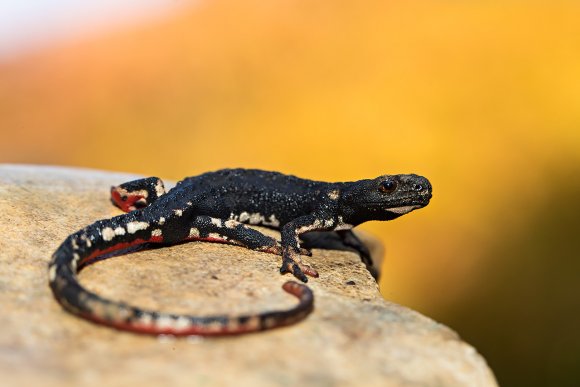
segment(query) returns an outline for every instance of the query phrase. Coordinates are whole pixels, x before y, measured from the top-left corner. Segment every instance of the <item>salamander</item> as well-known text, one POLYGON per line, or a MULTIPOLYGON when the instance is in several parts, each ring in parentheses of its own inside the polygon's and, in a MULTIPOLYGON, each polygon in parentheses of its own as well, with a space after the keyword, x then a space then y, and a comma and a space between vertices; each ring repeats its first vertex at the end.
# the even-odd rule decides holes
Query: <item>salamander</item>
POLYGON ((337 231, 346 244, 357 247, 367 267, 372 268, 370 256, 351 229, 364 222, 372 220, 388 221, 428 205, 432 195, 432 186, 426 178, 413 174, 386 175, 357 181, 331 183, 304 179, 279 173, 252 169, 225 169, 186 178, 167 192, 161 179, 152 176, 111 187, 111 202, 127 213, 107 219, 100 220, 68 236, 55 252, 48 267, 49 284, 55 298, 66 311, 91 321, 122 330, 150 334, 193 335, 223 335, 253 332, 289 325, 304 319, 313 309, 314 296, 306 285, 293 281, 286 282, 282 289, 298 298, 298 302, 293 308, 239 316, 222 315, 202 317, 144 310, 126 303, 109 300, 85 289, 78 281, 77 274, 83 267, 98 259, 134 246, 149 244, 169 245, 189 241, 206 241, 226 243, 281 256, 280 273, 289 273, 305 284, 309 277, 319 277, 316 270, 302 261, 301 256, 310 254, 300 246, 300 236, 311 231, 337 231), (280 242, 247 225, 256 225, 280 230, 280 242))

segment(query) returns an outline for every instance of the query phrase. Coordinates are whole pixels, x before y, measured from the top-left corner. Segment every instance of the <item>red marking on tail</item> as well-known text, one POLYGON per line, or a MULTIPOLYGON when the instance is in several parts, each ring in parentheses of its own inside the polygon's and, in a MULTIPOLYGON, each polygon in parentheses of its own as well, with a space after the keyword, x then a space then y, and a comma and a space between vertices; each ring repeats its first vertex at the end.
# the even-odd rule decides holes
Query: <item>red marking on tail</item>
POLYGON ((159 243, 163 241, 163 236, 154 236, 147 240, 141 239, 137 239, 131 242, 122 242, 105 249, 93 251, 90 255, 84 258, 79 262, 78 266, 82 267, 86 265, 92 261, 100 256, 120 250, 139 245, 146 243, 159 243))

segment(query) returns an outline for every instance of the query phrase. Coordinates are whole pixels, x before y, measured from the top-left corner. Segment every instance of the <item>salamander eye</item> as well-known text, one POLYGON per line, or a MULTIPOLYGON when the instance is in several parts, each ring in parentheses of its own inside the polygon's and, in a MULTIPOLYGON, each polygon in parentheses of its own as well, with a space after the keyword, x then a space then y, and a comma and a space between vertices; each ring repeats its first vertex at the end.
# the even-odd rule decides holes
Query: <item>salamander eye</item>
POLYGON ((387 180, 380 183, 379 190, 384 193, 390 193, 394 191, 397 187, 397 182, 393 180, 387 180))

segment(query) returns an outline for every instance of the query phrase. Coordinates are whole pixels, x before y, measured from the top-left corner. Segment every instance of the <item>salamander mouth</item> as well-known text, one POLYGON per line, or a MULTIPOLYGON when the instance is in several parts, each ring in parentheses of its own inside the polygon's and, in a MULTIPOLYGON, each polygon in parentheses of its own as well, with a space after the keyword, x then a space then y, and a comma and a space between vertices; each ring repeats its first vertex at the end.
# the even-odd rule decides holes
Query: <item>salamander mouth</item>
POLYGON ((387 211, 400 215, 402 215, 410 212, 416 209, 423 207, 422 205, 407 205, 409 206, 404 206, 392 208, 388 208, 387 211))
POLYGON ((365 203, 369 206, 383 208, 384 210, 399 214, 403 214, 413 210, 418 209, 424 207, 428 205, 431 197, 419 198, 416 197, 412 198, 406 198, 400 199, 393 203, 375 201, 365 203))

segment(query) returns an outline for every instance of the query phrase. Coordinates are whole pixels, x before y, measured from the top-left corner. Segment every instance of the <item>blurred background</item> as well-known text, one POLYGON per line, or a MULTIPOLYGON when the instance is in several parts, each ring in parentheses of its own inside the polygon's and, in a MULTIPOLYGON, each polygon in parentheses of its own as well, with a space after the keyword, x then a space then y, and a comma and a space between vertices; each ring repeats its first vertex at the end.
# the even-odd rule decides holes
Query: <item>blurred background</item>
POLYGON ((367 224, 361 227, 382 239, 387 248, 380 287, 386 299, 411 307, 453 328, 484 355, 503 386, 569 386, 580 384, 580 22, 580 3, 573 1, 377 1, 355 2, 319 1, 135 0, 88 2, 65 0, 0 1, 0 162, 67 165, 139 173, 173 179, 226 167, 255 167, 323 180, 355 180, 390 173, 418 173, 430 178, 435 195, 429 207, 390 223, 367 224))

